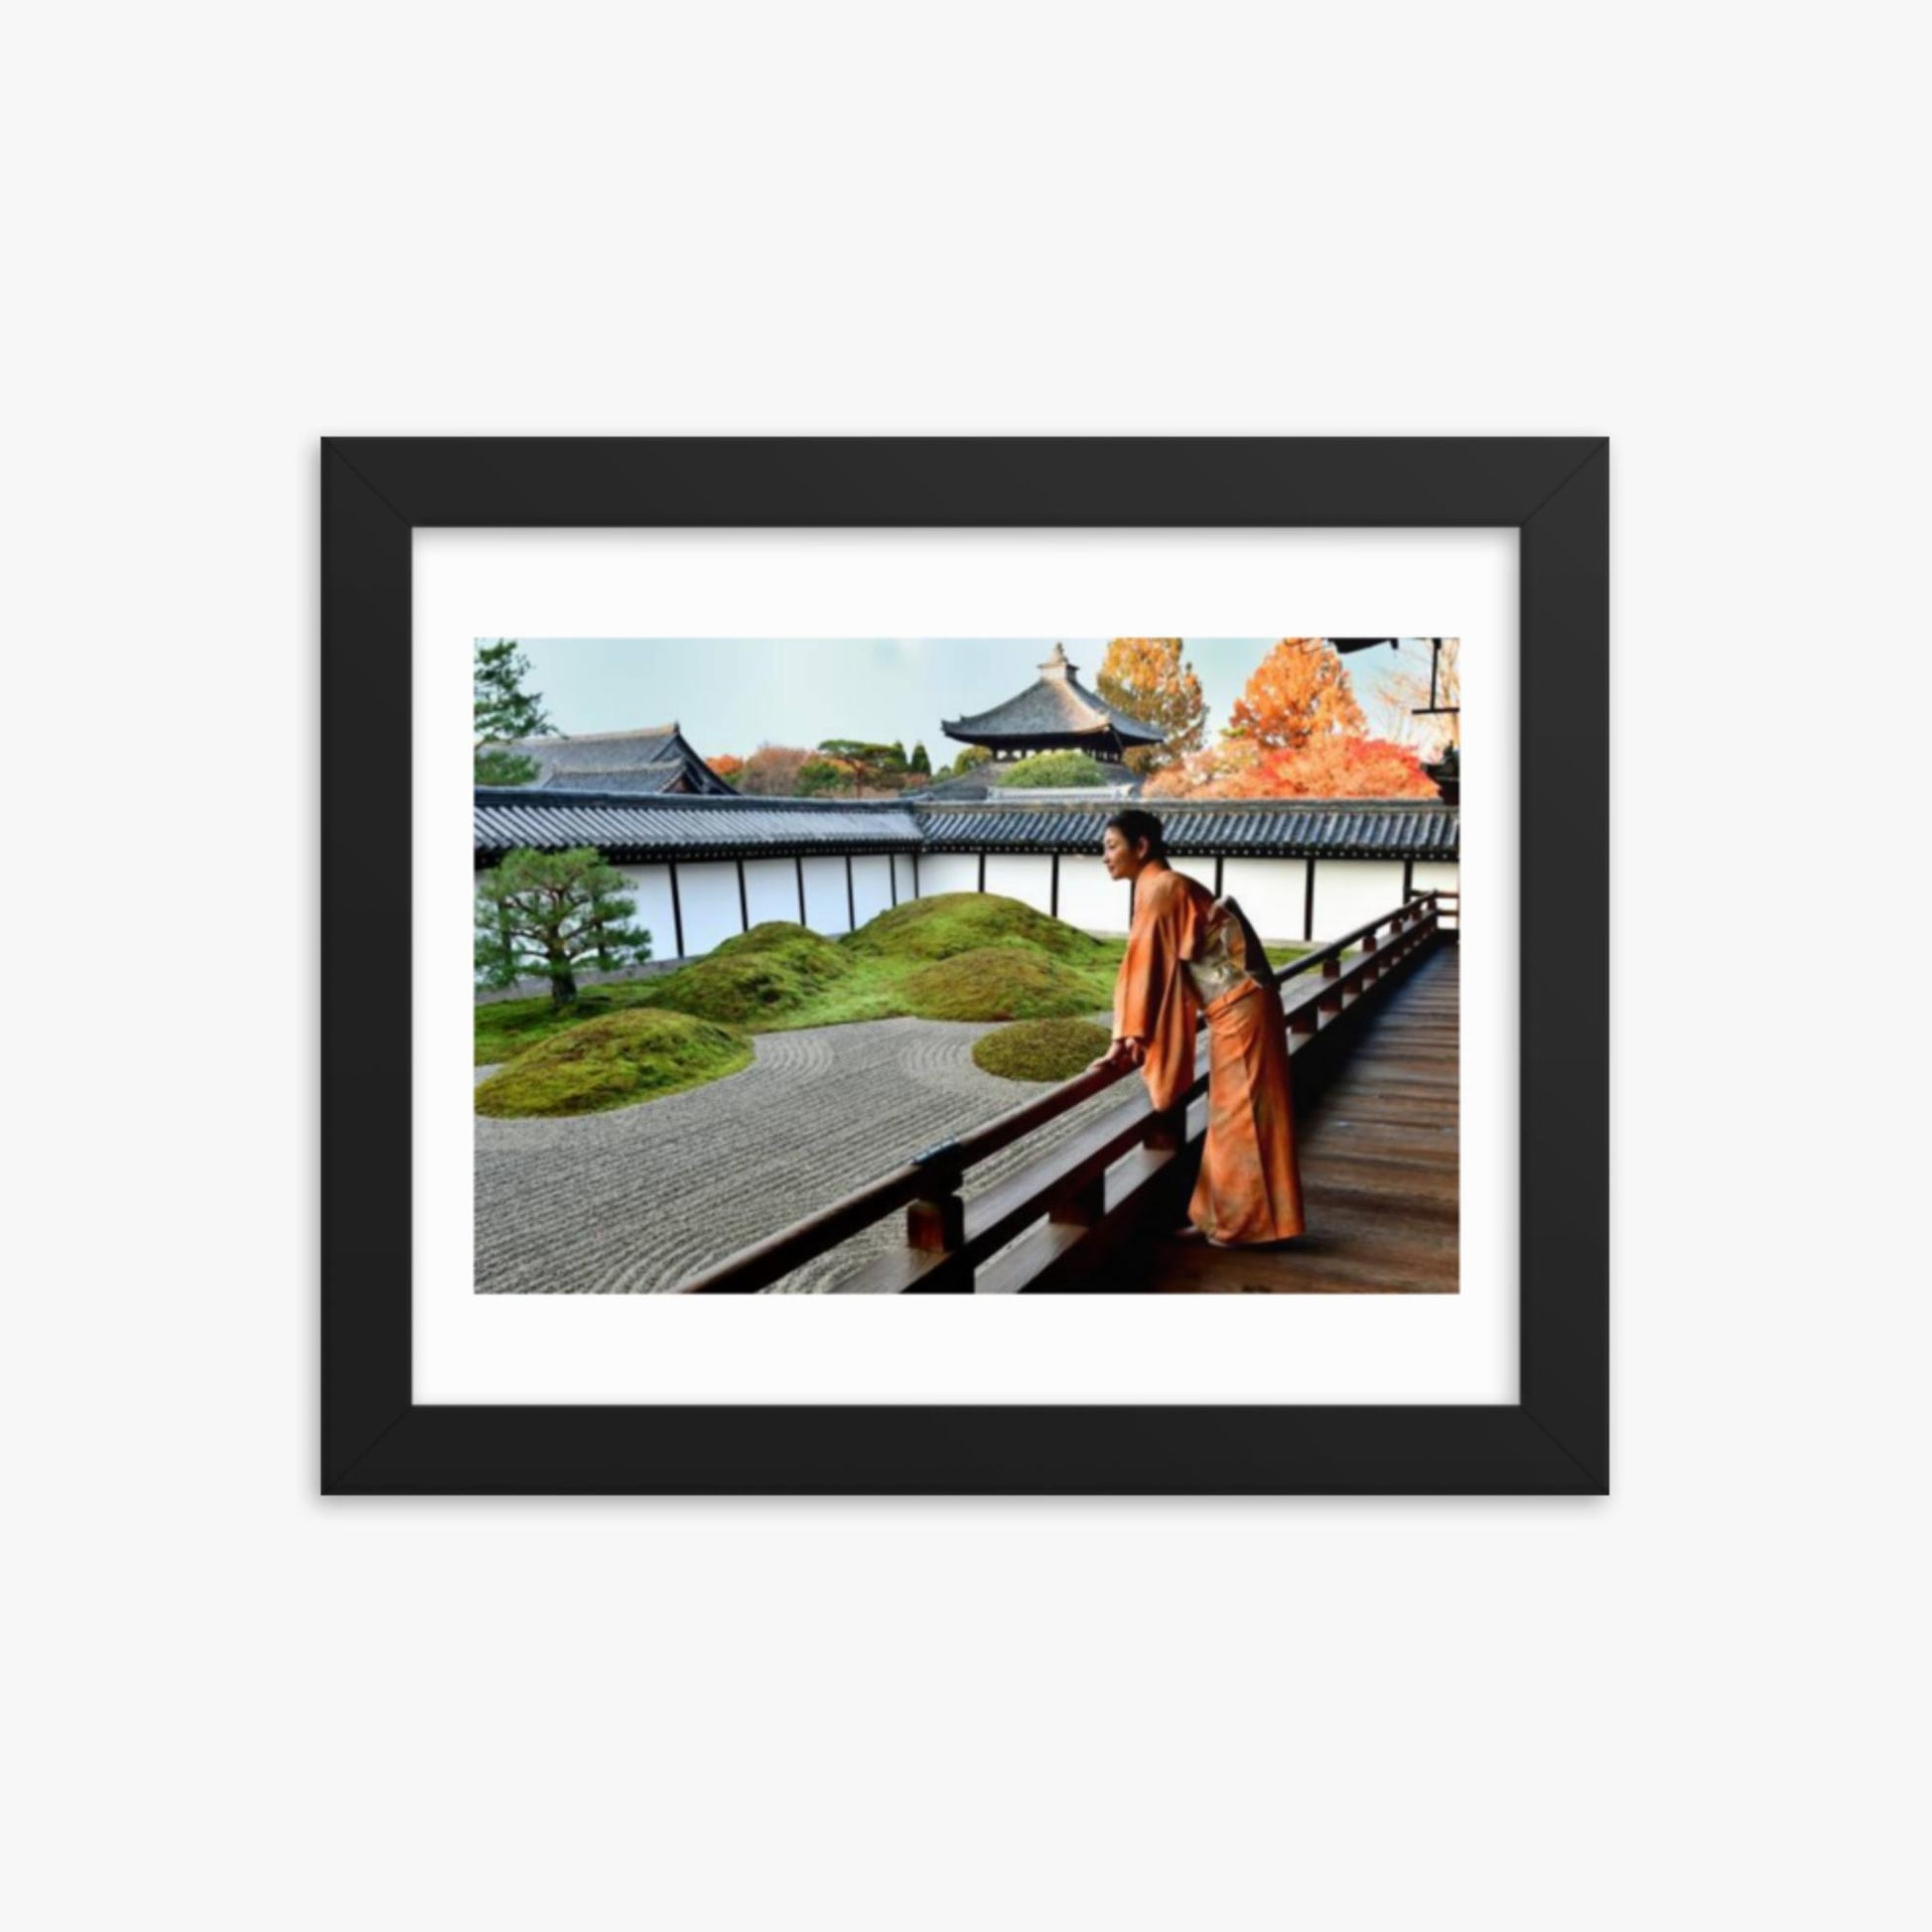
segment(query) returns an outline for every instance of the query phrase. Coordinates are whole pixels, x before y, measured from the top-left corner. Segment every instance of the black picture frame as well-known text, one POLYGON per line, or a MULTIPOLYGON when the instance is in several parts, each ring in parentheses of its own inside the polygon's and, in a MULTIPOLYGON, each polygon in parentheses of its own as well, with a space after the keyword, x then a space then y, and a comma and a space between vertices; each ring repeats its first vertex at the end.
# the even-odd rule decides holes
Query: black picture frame
POLYGON ((345 438, 322 442, 323 937, 322 1488, 327 1493, 1608 1493, 1608 442, 1602 438, 705 439, 345 438), (1521 745, 1520 1401, 1506 1406, 417 1406, 411 1380, 411 1112, 394 1094, 411 1065, 405 959, 370 973, 361 937, 372 925, 407 938, 413 886, 394 801, 409 797, 412 534, 418 527, 1513 527, 1520 532, 1521 745))

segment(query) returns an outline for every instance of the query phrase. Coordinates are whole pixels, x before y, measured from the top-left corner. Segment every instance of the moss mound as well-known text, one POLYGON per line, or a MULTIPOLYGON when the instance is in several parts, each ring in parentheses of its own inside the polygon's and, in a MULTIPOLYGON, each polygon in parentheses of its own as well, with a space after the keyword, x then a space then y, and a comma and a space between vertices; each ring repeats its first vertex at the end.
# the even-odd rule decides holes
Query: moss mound
POLYGON ((840 943, 858 952, 909 959, 938 960, 996 945, 1030 945, 1061 958, 1084 962, 1105 952, 1104 944, 1017 899, 996 895, 960 892, 913 900, 880 914, 840 943))
POLYGON ((649 984, 637 994, 641 1006, 648 1009, 669 1010, 723 1025, 741 1025, 779 1017, 799 1009, 816 993, 823 980, 782 955, 748 953, 722 957, 715 953, 649 984))
POLYGON ((766 921, 723 942, 705 957, 709 960, 756 955, 779 960, 800 974, 823 982, 850 973, 853 963, 836 942, 792 921, 766 921))
POLYGON ((475 1011, 476 1065, 504 1063, 543 1041, 584 1024, 625 1010, 636 1003, 638 982, 621 982, 581 988, 577 1001, 568 1007, 557 1008, 546 994, 529 999, 482 1003, 475 1011))
POLYGON ((1002 1021, 1068 1017, 1092 1011, 1097 1003, 1092 977, 1029 946, 1008 944, 984 947, 934 962, 908 974, 898 989, 906 1011, 920 1018, 955 1021, 1002 1021))
POLYGON ((972 1058, 984 1071, 1007 1079, 1057 1083, 1084 1073, 1093 1059, 1105 1053, 1111 1040, 1107 1029, 1083 1020, 1055 1019, 1020 1022, 984 1035, 974 1044, 972 1058))
POLYGON ((475 1111, 493 1118, 554 1118, 594 1113, 632 1105, 739 1071, 752 1057, 751 1042, 723 1028, 676 1012, 634 1010, 584 1023, 529 1048, 475 1089, 475 1111))

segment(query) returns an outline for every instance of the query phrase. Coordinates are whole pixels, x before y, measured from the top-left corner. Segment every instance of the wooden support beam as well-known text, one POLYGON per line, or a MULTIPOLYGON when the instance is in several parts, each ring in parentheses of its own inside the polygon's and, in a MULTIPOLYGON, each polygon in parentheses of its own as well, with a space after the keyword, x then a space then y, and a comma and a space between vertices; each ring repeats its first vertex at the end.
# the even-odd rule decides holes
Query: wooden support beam
POLYGON ((673 905, 675 956, 685 957, 685 949, 677 867, 676 862, 672 861, 668 865, 673 905))
POLYGON ((1047 1217, 1050 1222, 1084 1226, 1095 1226, 1105 1217, 1105 1174, 1103 1171, 1086 1177, 1077 1185, 1066 1190, 1050 1202, 1047 1217))

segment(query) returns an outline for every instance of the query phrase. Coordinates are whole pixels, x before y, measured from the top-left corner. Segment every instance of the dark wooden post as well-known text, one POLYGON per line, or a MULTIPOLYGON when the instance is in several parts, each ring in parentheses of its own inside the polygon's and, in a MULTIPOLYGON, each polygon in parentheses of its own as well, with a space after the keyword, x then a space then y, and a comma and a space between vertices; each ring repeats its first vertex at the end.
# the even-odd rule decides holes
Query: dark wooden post
POLYGON ((736 862, 741 909, 741 923, 742 931, 750 931, 749 906, 744 861, 741 856, 736 862))
POLYGON ((1050 1201, 1047 1218, 1051 1222, 1087 1227, 1097 1226, 1105 1217, 1105 1173, 1102 1169, 1050 1201))
POLYGON ((807 924, 804 875, 802 868, 802 855, 795 855, 795 860, 799 921, 802 926, 807 924))
POLYGON ((853 857, 848 853, 845 862, 848 892, 848 930, 856 930, 856 901, 853 879, 853 857))
POLYGON ((1060 855, 1056 852, 1051 855, 1050 864, 1051 868, 1050 879, 1049 909, 1051 917, 1058 918, 1060 855))
POLYGON ((669 865, 670 886, 673 903, 674 937, 677 958, 685 956, 685 951, 677 868, 673 860, 669 865))
MULTIPOLYGON (((955 1143, 947 1140, 915 1156, 913 1161, 925 1169, 926 1191, 907 1205, 906 1238, 909 1248, 928 1255, 954 1256, 965 1240, 964 1202, 958 1191, 963 1172, 954 1155, 955 1143)), ((973 1286, 972 1269, 959 1261, 941 1262, 908 1285, 908 1293, 970 1293, 973 1286)))

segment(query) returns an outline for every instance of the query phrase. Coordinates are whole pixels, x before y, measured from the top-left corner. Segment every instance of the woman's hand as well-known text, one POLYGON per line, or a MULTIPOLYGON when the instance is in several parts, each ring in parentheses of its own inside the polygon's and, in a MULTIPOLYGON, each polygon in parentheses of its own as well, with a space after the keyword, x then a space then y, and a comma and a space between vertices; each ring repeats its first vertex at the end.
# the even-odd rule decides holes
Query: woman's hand
POLYGON ((1140 1067, 1145 1061, 1145 1045, 1138 1038, 1114 1039, 1107 1053, 1093 1060, 1089 1066, 1088 1071, 1119 1067, 1140 1067))

